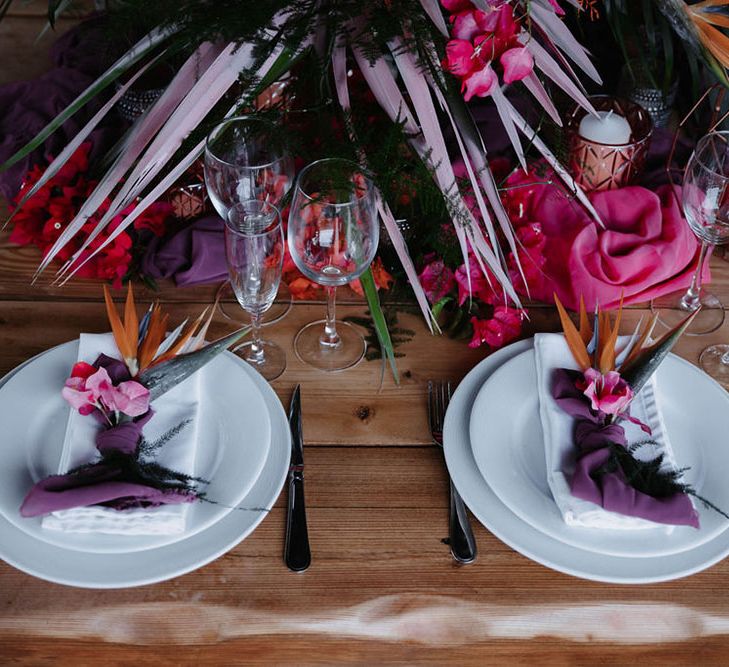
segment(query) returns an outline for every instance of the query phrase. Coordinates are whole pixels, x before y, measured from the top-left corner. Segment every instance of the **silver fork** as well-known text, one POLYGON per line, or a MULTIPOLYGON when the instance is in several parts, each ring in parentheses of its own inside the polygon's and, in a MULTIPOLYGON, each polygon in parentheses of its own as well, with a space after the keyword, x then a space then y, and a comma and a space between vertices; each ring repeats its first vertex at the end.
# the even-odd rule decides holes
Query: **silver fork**
MULTIPOLYGON (((449 542, 453 558, 460 563, 466 564, 474 561, 477 554, 477 548, 464 503, 449 476, 450 493, 449 512, 449 542)), ((432 439, 438 446, 443 447, 443 429, 445 416, 451 395, 451 383, 435 383, 428 381, 428 414, 432 439)))

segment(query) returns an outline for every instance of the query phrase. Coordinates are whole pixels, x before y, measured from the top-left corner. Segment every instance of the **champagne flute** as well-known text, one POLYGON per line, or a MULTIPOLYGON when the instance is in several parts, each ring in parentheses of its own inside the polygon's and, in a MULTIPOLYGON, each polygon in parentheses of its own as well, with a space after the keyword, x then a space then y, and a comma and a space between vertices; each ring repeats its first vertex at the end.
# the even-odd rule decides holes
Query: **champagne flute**
MULTIPOLYGON (((227 220, 229 210, 236 204, 246 200, 255 199, 268 202, 279 208, 293 181, 294 171, 293 161, 274 125, 265 120, 251 116, 239 116, 226 119, 213 128, 206 141, 204 164, 205 180, 209 196, 214 207, 223 220, 227 220)), ((219 287, 216 297, 218 306, 225 317, 237 322, 239 313, 237 308, 231 311, 230 305, 236 301, 229 281, 219 287)), ((276 306, 265 313, 265 323, 270 324, 283 318, 291 308, 291 296, 284 283, 276 300, 276 306)))
POLYGON ((338 371, 354 366, 364 357, 367 342, 351 324, 335 320, 335 288, 356 279, 368 268, 376 253, 379 235, 373 184, 358 165, 350 161, 336 158, 329 158, 314 162, 303 169, 298 178, 294 190, 289 218, 288 239, 289 251, 297 267, 309 279, 324 286, 327 292, 327 308, 326 319, 310 323, 299 331, 294 341, 295 352, 301 360, 321 370, 338 371))
POLYGON ((252 327, 251 340, 233 350, 268 380, 274 380, 282 374, 286 366, 285 353, 277 344, 267 340, 262 340, 260 335, 261 317, 271 306, 276 296, 281 278, 284 253, 284 241, 280 215, 277 209, 267 202, 254 199, 235 204, 228 212, 225 229, 225 240, 226 256, 231 285, 241 307, 250 314, 252 327))
POLYGON ((709 251, 715 245, 729 242, 729 132, 711 132, 699 141, 685 169, 682 192, 682 203, 685 216, 690 228, 701 243, 698 264, 688 290, 671 294, 654 300, 651 306, 660 310, 659 319, 670 328, 701 307, 686 333, 696 335, 708 333, 717 329, 722 325, 725 316, 723 304, 717 297, 704 289, 702 283, 703 274, 709 251))

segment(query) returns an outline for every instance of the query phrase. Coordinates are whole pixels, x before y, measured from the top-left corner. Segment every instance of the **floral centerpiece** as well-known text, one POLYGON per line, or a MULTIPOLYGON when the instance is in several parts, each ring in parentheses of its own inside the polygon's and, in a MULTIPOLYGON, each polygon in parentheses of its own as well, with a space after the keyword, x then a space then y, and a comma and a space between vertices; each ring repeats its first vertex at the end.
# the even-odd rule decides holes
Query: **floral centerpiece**
MULTIPOLYGON (((207 131, 222 119, 242 112, 277 113, 282 128, 296 125, 288 107, 256 109, 256 100, 271 100, 270 86, 302 80, 317 96, 313 106, 324 105, 330 130, 316 136, 338 140, 318 145, 323 152, 356 160, 373 172, 378 190, 378 211, 404 275, 428 324, 436 332, 438 300, 422 283, 438 273, 439 259, 461 278, 458 284, 491 312, 472 315, 473 343, 497 343, 514 335, 522 306, 516 283, 528 281, 522 246, 524 239, 538 245, 537 230, 515 230, 487 156, 484 141, 468 103, 487 101, 496 110, 520 166, 526 171, 528 148, 541 155, 578 204, 597 222, 600 216, 509 93, 520 92, 543 119, 562 125, 554 92, 594 114, 578 74, 602 82, 587 50, 576 40, 564 19, 567 11, 598 13, 597 3, 578 0, 397 0, 301 2, 219 3, 128 0, 110 5, 108 16, 114 33, 144 35, 24 147, 17 151, 0 168, 16 165, 94 98, 124 80, 65 148, 19 197, 12 215, 18 216, 61 170, 130 86, 150 68, 174 59, 176 74, 160 97, 106 156, 103 169, 75 213, 56 234, 45 235, 39 275, 56 259, 63 260, 55 278, 61 284, 121 243, 125 235, 200 156, 207 131), (436 256, 433 263, 406 239, 398 223, 406 209, 407 220, 424 219, 430 252, 440 252, 446 225, 461 261, 436 256), (486 298, 480 287, 483 277, 499 299, 486 298), (452 164, 455 157, 462 166, 461 178, 452 164)), ((724 4, 654 1, 671 26, 719 72, 727 62, 721 46, 724 4)), ((364 274, 361 285, 376 322, 384 323, 372 273, 364 274)), ((385 327, 376 327, 383 348, 393 360, 392 345, 385 327)), ((49 4, 51 21, 58 14, 59 4, 49 4)))

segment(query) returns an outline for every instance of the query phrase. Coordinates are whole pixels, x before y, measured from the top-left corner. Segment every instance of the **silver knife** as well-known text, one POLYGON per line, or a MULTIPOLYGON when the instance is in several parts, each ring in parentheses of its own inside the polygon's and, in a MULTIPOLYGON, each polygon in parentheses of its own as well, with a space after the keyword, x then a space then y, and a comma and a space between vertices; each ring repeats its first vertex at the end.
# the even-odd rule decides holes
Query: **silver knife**
POLYGON ((292 396, 289 413, 289 422, 292 438, 292 449, 289 473, 288 505, 286 539, 285 546, 285 562, 290 570, 298 572, 304 571, 309 567, 311 560, 305 509, 304 494, 304 469, 300 385, 297 385, 292 396))

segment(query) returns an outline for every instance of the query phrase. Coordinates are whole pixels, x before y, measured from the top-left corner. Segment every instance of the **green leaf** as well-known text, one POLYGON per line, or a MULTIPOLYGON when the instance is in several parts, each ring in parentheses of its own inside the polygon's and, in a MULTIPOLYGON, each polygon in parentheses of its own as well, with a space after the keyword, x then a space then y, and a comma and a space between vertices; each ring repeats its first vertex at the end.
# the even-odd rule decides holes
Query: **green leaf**
POLYGON ((393 345, 379 298, 371 268, 368 268, 360 278, 360 282, 363 288, 374 324, 381 348, 390 365, 396 385, 399 384, 399 376, 395 358, 393 345))
POLYGON ((436 303, 432 308, 432 312, 434 320, 438 320, 438 319, 444 308, 449 302, 453 300, 453 297, 445 296, 436 303))
POLYGON ((250 327, 244 327, 211 343, 196 351, 176 356, 169 360, 147 368, 137 378, 150 392, 150 400, 153 401, 181 382, 201 368, 230 346, 238 341, 250 331, 250 327))

